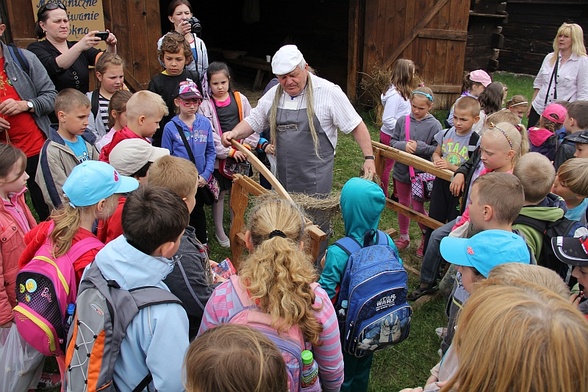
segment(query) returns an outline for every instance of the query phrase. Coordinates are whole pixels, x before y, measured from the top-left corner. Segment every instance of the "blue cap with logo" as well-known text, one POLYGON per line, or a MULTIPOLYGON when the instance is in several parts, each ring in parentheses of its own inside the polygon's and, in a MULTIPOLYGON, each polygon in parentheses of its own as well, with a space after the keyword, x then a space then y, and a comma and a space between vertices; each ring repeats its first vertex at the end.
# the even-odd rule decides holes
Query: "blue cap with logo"
POLYGON ((137 180, 133 178, 121 175, 110 165, 104 162, 88 160, 83 162, 74 168, 66 180, 63 186, 63 191, 72 207, 82 207, 97 204, 100 200, 105 199, 116 193, 128 193, 138 188, 139 184, 137 180))
POLYGON ((445 260, 455 265, 475 268, 481 274, 487 278, 489 273, 495 266, 505 263, 510 262, 530 263, 530 255, 529 250, 523 238, 515 233, 502 230, 495 230, 493 229, 480 232, 470 238, 466 238, 446 237, 442 239, 440 246, 441 254, 445 260))

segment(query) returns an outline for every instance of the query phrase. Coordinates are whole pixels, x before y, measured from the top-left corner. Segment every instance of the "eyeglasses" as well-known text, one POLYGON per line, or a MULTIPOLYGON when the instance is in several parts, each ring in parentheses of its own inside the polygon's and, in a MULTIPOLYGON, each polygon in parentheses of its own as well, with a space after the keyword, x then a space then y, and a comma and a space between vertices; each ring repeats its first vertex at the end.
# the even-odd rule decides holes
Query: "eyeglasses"
POLYGON ((57 3, 47 3, 42 6, 39 10, 37 14, 39 16, 43 14, 47 11, 58 9, 63 9, 61 10, 67 11, 66 7, 63 3, 59 2, 55 2, 57 3))
POLYGON ((180 99, 180 103, 185 107, 189 107, 193 106, 198 105, 203 101, 198 99, 196 100, 194 100, 186 101, 182 99, 180 99))

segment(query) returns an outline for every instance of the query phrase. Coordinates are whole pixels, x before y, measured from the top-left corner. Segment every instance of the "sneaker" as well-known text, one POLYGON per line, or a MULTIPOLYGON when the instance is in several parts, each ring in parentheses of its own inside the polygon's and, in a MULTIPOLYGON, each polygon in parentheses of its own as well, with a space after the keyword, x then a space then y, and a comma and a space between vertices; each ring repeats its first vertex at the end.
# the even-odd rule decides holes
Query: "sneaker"
POLYGON ((422 284, 419 287, 407 295, 407 300, 412 301, 414 301, 423 296, 426 295, 432 294, 438 291, 438 286, 435 284, 422 284))
POLYGON ((56 373, 49 373, 43 372, 39 381, 36 388, 36 391, 49 391, 59 387, 61 384, 61 379, 60 374, 56 373))
POLYGON ((424 247, 425 241, 423 240, 421 240, 420 244, 417 250, 416 251, 416 255, 417 257, 422 258, 424 255, 424 247))
POLYGON ((439 327, 435 329, 435 332, 439 338, 444 338, 447 334, 447 328, 443 327, 439 327))
POLYGON ((406 249, 409 245, 410 243, 410 239, 399 238, 394 240, 395 245, 396 245, 399 250, 406 249))

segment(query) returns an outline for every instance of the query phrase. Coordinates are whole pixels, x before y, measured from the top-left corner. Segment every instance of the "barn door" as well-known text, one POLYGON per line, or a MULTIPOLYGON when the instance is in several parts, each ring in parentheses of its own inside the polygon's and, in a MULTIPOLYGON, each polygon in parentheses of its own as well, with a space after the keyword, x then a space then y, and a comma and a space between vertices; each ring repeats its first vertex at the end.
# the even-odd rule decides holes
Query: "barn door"
POLYGON ((437 109, 449 106, 461 91, 462 78, 467 35, 467 28, 470 2, 461 0, 351 0, 350 5, 350 13, 358 10, 363 14, 361 23, 355 23, 355 32, 351 26, 349 32, 358 38, 355 44, 363 45, 357 52, 354 70, 351 66, 349 71, 371 73, 375 66, 385 69, 393 65, 395 59, 406 58, 414 61, 423 80, 435 92, 437 109))

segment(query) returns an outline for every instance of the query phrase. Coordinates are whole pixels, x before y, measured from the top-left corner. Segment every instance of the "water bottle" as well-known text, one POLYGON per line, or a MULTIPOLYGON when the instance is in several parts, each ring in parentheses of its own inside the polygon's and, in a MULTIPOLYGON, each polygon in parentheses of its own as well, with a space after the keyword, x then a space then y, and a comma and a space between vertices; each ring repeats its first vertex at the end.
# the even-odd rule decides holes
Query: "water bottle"
POLYGON ((64 327, 65 336, 66 338, 70 327, 73 322, 75 309, 75 305, 74 303, 70 303, 67 307, 66 314, 65 326, 64 327))
POLYGON ((301 387, 303 391, 308 392, 321 392, 321 387, 318 375, 318 365, 313 357, 313 353, 309 350, 305 350, 300 354, 303 362, 302 375, 302 380, 301 387))

